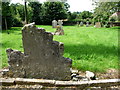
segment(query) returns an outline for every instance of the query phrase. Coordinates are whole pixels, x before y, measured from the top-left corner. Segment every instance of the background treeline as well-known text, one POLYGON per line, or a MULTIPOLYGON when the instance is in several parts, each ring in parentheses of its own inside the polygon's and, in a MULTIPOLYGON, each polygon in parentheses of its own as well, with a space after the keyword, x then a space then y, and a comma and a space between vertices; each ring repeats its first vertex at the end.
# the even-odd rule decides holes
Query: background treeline
MULTIPOLYGON (((28 23, 32 22, 36 22, 35 23, 40 25, 42 24, 47 25, 51 25, 52 20, 55 20, 53 19, 57 20, 66 19, 68 15, 68 11, 69 5, 67 3, 59 2, 45 2, 42 4, 38 2, 29 2, 27 6, 27 17, 28 23)), ((6 29, 12 26, 23 26, 21 25, 25 24, 25 9, 24 5, 23 5, 19 3, 15 4, 11 4, 8 2, 2 2, 2 28, 5 29, 6 29)))
MULTIPOLYGON (((73 25, 77 23, 82 21, 85 25, 86 21, 89 21, 90 24, 94 24, 96 22, 100 22, 104 24, 105 24, 109 21, 120 21, 113 18, 109 19, 110 15, 111 15, 117 11, 120 11, 120 2, 111 2, 101 3, 97 2, 92 3, 96 6, 93 13, 88 11, 78 12, 71 12, 69 11, 70 5, 68 3, 64 2, 58 2, 60 1, 56 2, 46 2, 42 3, 38 2, 27 2, 27 15, 26 17, 28 21, 28 23, 33 22, 34 22, 38 25, 51 25, 52 20, 64 20, 64 25, 73 25)), ((2 29, 7 29, 14 26, 16 27, 21 26, 26 23, 25 20, 25 5, 23 5, 19 3, 15 4, 8 2, 2 2, 2 29)))

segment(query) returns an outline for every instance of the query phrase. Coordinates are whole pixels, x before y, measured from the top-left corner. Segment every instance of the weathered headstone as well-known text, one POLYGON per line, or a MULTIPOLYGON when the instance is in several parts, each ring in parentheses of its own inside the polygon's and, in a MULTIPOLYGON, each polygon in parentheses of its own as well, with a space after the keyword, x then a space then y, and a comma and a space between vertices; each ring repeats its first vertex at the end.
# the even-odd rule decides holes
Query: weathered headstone
POLYGON ((19 52, 21 51, 16 51, 11 49, 7 49, 6 52, 7 52, 9 61, 8 60, 9 66, 9 76, 17 78, 15 77, 37 78, 50 79, 63 80, 70 80, 71 74, 70 68, 72 63, 72 60, 68 58, 62 57, 64 49, 64 44, 56 41, 53 41, 53 36, 50 32, 46 32, 45 29, 39 28, 36 27, 34 23, 32 23, 24 26, 22 30, 22 36, 24 51, 24 53, 19 52))
POLYGON ((101 28, 101 23, 100 22, 96 22, 95 25, 96 28, 101 28))
POLYGON ((62 24, 63 24, 62 20, 58 20, 58 24, 61 28, 62 30, 62 24))
POLYGON ((63 22, 61 21, 63 20, 58 20, 58 23, 57 28, 55 32, 55 35, 64 35, 64 31, 62 27, 63 22))
POLYGON ((52 27, 55 28, 57 27, 57 22, 58 21, 54 20, 52 22, 52 27))
POLYGON ((83 22, 81 20, 80 25, 81 26, 83 26, 83 22))
POLYGON ((89 21, 86 22, 86 27, 89 27, 89 21))
POLYGON ((77 22, 77 26, 79 27, 79 22, 77 22))
POLYGON ((64 30, 58 25, 54 34, 55 35, 64 35, 64 30))

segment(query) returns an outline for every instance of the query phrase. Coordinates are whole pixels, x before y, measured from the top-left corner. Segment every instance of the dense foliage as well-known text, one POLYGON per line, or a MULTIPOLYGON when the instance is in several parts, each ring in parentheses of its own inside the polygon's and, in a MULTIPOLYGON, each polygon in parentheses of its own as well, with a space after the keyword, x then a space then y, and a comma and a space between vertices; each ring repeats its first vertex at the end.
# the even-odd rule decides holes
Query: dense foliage
MULTIPOLYGON (((95 22, 99 21, 105 23, 107 22, 105 21, 109 21, 109 17, 114 13, 118 11, 120 11, 120 1, 118 2, 99 2, 95 3, 96 7, 94 11, 94 15, 93 13, 94 18, 93 18, 95 22)), ((114 21, 114 20, 113 19, 113 21, 114 21)))
POLYGON ((64 2, 45 2, 42 4, 39 2, 29 2, 28 0, 25 2, 29 3, 24 5, 18 3, 16 4, 11 4, 8 2, 3 2, 2 5, 2 9, 3 13, 2 11, 3 26, 2 24, 3 28, 1 29, 7 29, 8 27, 15 26, 21 26, 21 25, 26 23, 35 22, 37 24, 46 24, 51 25, 52 20, 56 19, 57 20, 66 19, 68 15, 69 9, 68 11, 69 6, 70 5, 64 2), (27 14, 26 12, 27 10, 27 14))
POLYGON ((64 3, 58 2, 45 2, 43 5, 43 12, 44 24, 51 24, 52 20, 57 20, 66 19, 67 17, 67 11, 65 9, 64 3))
POLYGON ((7 2, 2 2, 2 27, 3 29, 7 29, 11 27, 13 23, 12 22, 12 16, 11 9, 9 5, 11 3, 7 2))
POLYGON ((70 5, 68 3, 64 2, 59 2, 62 1, 68 1, 66 0, 57 0, 56 2, 52 2, 52 0, 47 0, 48 2, 41 3, 36 0, 36 2, 29 2, 32 0, 24 0, 24 2, 28 2, 24 4, 26 5, 18 4, 20 3, 15 4, 11 4, 8 2, 2 2, 2 29, 7 29, 13 26, 21 26, 27 22, 28 23, 34 22, 38 25, 43 25, 41 24, 47 25, 51 25, 52 20, 68 20, 63 23, 66 24, 73 25, 75 24, 82 21, 85 25, 88 20, 90 24, 91 23, 95 24, 95 22, 100 22, 104 25, 110 21, 114 22, 115 21, 120 21, 113 18, 109 18, 112 14, 120 10, 120 2, 96 2, 93 4, 97 7, 94 10, 94 12, 87 11, 79 12, 71 12, 69 11, 70 5))
POLYGON ((31 22, 35 22, 37 25, 42 23, 42 18, 43 20, 42 15, 42 4, 38 2, 30 2, 29 5, 32 9, 32 13, 31 22))

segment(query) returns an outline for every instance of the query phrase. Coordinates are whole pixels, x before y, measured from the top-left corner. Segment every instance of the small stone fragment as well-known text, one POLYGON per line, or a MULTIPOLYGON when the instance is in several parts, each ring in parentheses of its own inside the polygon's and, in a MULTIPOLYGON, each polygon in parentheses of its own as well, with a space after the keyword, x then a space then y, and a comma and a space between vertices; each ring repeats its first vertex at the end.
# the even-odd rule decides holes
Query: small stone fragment
POLYGON ((95 74, 93 72, 87 71, 86 72, 86 78, 89 80, 96 80, 95 74))

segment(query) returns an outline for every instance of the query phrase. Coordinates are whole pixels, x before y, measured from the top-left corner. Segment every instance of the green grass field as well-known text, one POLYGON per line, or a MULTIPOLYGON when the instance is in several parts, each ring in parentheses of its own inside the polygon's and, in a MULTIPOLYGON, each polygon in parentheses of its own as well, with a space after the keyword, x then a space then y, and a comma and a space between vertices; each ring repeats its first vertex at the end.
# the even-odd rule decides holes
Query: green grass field
MULTIPOLYGON (((95 72, 103 72, 108 69, 111 68, 119 69, 118 68, 118 31, 117 27, 109 28, 103 28, 85 27, 69 26, 65 26, 63 27, 65 34, 66 35, 60 36, 54 36, 54 40, 56 41, 63 42, 65 47, 64 54, 65 57, 68 57, 72 59, 73 61, 73 65, 72 63, 73 68, 78 68, 76 69, 84 71, 89 70, 95 72)), ((23 52, 22 40, 21 31, 21 27, 14 27, 7 31, 10 33, 8 35, 6 31, 3 31, 2 34, 2 38, 0 42, 3 45, 0 48, 2 51, 2 67, 6 67, 8 65, 7 61, 6 50, 8 48, 10 48, 22 51, 23 52)), ((53 26, 37 25, 37 27, 41 27, 46 29, 46 31, 53 32, 56 30, 51 27, 53 26)))

